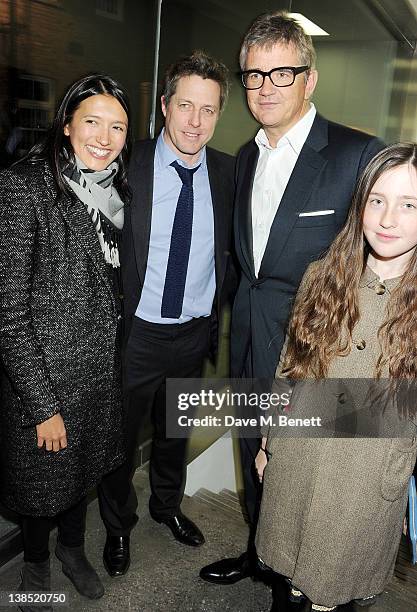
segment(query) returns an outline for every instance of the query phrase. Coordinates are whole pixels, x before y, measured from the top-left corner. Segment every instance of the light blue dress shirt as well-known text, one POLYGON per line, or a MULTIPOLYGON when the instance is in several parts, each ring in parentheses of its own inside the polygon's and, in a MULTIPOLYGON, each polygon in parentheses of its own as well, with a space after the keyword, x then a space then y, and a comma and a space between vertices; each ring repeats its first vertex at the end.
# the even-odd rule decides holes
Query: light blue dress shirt
POLYGON ((199 161, 192 168, 200 165, 193 178, 194 204, 191 247, 185 287, 183 306, 180 319, 161 318, 161 308, 172 230, 178 197, 182 187, 182 182, 176 170, 170 164, 175 160, 182 166, 189 168, 164 141, 162 132, 157 141, 154 160, 154 175, 151 226, 149 250, 144 285, 135 315, 146 321, 165 324, 176 323, 185 323, 193 318, 210 315, 215 292, 214 227, 213 207, 206 161, 206 149, 202 149, 199 161))

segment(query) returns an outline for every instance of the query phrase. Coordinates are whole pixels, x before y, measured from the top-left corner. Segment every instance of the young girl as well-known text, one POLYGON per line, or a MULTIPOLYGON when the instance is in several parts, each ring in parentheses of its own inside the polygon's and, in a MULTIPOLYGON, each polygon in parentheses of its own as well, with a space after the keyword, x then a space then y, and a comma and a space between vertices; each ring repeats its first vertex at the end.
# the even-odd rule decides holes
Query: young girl
MULTIPOLYGON (((416 459, 415 425, 409 420, 409 436, 401 438, 317 438, 281 439, 269 433, 264 439, 255 463, 261 480, 269 456, 264 478, 264 488, 256 541, 258 555, 262 563, 291 581, 293 597, 305 595, 312 601, 312 610, 334 610, 339 605, 355 600, 360 605, 372 604, 393 574, 406 506, 407 487, 416 459)), ((298 292, 285 346, 276 375, 293 379, 348 378, 369 378, 413 381, 417 376, 417 144, 394 144, 382 151, 368 165, 358 184, 346 224, 322 261, 313 263, 306 272, 298 292)))

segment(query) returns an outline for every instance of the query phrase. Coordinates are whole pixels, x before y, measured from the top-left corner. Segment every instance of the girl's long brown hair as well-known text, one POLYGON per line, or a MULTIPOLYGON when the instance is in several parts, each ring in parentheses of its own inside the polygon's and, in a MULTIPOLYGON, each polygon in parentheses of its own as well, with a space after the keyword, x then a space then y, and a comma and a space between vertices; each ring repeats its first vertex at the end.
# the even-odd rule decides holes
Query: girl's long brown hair
MULTIPOLYGON (((301 284, 289 326, 287 350, 282 372, 292 379, 323 378, 327 375, 330 363, 334 357, 347 354, 351 346, 353 329, 359 318, 358 301, 359 282, 365 267, 369 249, 363 234, 363 214, 371 189, 380 176, 386 171, 405 164, 417 171, 417 145, 413 143, 395 143, 377 154, 366 167, 357 184, 346 223, 321 262, 313 265, 301 284)), ((381 352, 376 366, 375 377, 380 378, 383 371, 388 370, 391 379, 417 379, 417 249, 412 256, 405 272, 390 298, 385 320, 378 333, 381 352)))

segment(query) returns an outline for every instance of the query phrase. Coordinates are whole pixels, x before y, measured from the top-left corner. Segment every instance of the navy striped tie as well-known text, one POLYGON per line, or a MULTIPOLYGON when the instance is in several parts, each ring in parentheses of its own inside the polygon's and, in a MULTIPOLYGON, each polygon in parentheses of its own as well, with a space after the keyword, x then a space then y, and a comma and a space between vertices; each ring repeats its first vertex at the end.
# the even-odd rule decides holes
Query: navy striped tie
POLYGON ((163 294, 161 308, 161 318, 177 318, 181 317, 191 243, 194 199, 193 192, 193 176, 200 166, 192 169, 186 168, 174 161, 170 164, 175 168, 182 182, 182 186, 177 203, 173 225, 163 294))

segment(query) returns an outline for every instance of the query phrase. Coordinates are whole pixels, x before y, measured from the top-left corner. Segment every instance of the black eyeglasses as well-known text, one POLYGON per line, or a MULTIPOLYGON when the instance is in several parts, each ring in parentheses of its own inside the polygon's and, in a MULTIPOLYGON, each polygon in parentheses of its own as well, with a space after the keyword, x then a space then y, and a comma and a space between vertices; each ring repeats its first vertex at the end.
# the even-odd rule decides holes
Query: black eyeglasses
POLYGON ((278 67, 266 72, 259 70, 246 70, 239 73, 244 87, 249 90, 253 90, 260 89, 263 85, 266 77, 269 77, 273 85, 277 87, 287 87, 293 84, 297 75, 309 70, 309 66, 303 65, 305 66, 293 67, 286 66, 284 67, 278 67))

